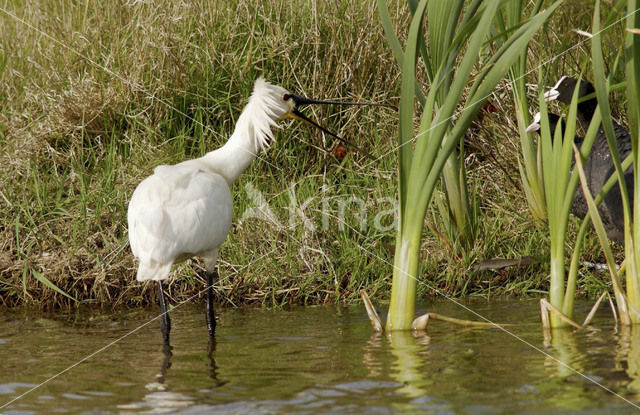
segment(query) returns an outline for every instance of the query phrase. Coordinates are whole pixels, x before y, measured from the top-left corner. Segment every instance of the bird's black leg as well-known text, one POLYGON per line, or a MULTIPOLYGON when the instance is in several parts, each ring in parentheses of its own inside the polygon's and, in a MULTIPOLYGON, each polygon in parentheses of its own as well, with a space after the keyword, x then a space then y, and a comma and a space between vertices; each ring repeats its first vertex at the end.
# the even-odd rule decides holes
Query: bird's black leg
POLYGON ((171 328, 171 322, 167 310, 163 292, 161 281, 158 281, 158 301, 160 305, 162 314, 161 317, 161 327, 163 338, 165 345, 169 345, 169 335, 171 328))
POLYGON ((214 275, 216 280, 218 279, 218 274, 216 269, 212 271, 206 271, 207 281, 207 294, 206 315, 206 319, 210 338, 215 338, 215 331, 216 323, 214 310, 213 295, 213 285, 214 275))

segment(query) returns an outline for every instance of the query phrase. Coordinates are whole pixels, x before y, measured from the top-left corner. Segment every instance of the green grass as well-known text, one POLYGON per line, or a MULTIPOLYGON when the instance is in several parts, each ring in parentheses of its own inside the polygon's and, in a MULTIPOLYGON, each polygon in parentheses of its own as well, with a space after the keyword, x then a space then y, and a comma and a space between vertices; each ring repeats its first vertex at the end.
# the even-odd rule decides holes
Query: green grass
MULTIPOLYGON (((29 303, 50 307, 72 304, 72 300, 46 286, 35 276, 42 276, 73 297, 85 303, 138 305, 153 301, 154 286, 135 282, 135 264, 127 242, 126 207, 135 186, 159 164, 176 163, 219 147, 229 135, 258 75, 297 93, 317 97, 383 102, 396 105, 399 92, 399 72, 373 5, 351 0, 331 4, 302 1, 201 1, 193 3, 160 2, 135 4, 89 1, 86 5, 44 1, 23 4, 14 0, 0 6, 51 37, 46 36, 0 10, 0 219, 0 305, 11 306, 29 303)), ((287 124, 276 135, 277 142, 250 167, 234 187, 235 221, 220 254, 221 284, 216 287, 219 302, 236 305, 254 303, 271 306, 356 301, 361 287, 380 300, 389 298, 396 231, 379 232, 372 225, 377 212, 391 207, 378 199, 396 197, 396 112, 386 108, 350 108, 322 108, 311 114, 322 124, 378 156, 387 155, 375 163, 355 153, 341 163, 330 153, 336 142, 301 124, 287 124), (313 196, 304 211, 320 229, 323 209, 329 209, 329 230, 311 232, 298 222, 289 229, 289 186, 294 182, 298 206, 313 196), (253 205, 245 189, 248 183, 261 192, 284 228, 256 219, 240 220, 243 212, 253 205), (348 226, 341 229, 337 220, 340 200, 357 196, 366 202, 368 229, 360 231, 358 218, 347 215, 348 226), (330 186, 328 208, 318 198, 323 185, 330 186)), ((479 199, 480 221, 477 240, 467 252, 454 254, 426 226, 423 240, 419 296, 434 295, 436 289, 456 296, 536 293, 548 289, 548 237, 532 220, 520 185, 517 163, 519 141, 509 92, 499 91, 490 100, 500 110, 477 121, 467 139, 467 175, 479 199), (483 258, 533 256, 533 265, 491 272, 473 273, 471 266, 483 258)), ((580 39, 564 29, 578 15, 588 28, 592 9, 573 5, 561 10, 533 46, 530 66, 547 59, 580 39), (573 7, 585 13, 573 16, 573 7)), ((167 292, 173 302, 187 299, 204 287, 197 262, 177 266, 167 292)), ((550 80, 567 71, 575 74, 582 51, 578 49, 547 68, 550 80)), ((586 272, 580 275, 579 293, 597 296, 606 278, 586 272)), ((403 1, 389 2, 396 29, 408 27, 409 13, 403 1)), ((585 259, 603 261, 595 236, 587 237, 585 259)))

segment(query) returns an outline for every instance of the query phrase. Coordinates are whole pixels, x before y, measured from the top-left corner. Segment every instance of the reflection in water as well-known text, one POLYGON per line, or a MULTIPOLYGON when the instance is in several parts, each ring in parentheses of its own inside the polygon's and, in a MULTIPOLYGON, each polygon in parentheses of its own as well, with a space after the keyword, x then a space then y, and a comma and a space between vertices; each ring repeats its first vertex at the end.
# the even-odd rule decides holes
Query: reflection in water
POLYGON ((392 365, 390 374, 392 378, 403 385, 397 390, 402 394, 411 398, 419 397, 427 394, 428 388, 434 381, 428 380, 424 370, 425 360, 421 353, 429 343, 429 336, 416 334, 409 331, 393 331, 387 335, 391 348, 391 353, 395 357, 395 361, 392 365))
POLYGON ((550 341, 546 346, 553 349, 552 357, 545 356, 545 366, 556 369, 556 377, 565 378, 576 374, 575 370, 583 374, 584 368, 583 363, 585 356, 579 349, 576 339, 575 333, 573 329, 563 328, 561 329, 553 329, 550 341))
POLYGON ((147 413, 151 414, 156 413, 168 413, 183 408, 191 407, 195 402, 193 398, 184 394, 165 391, 155 391, 144 396, 144 401, 130 404, 118 405, 119 409, 135 410, 142 411, 136 413, 147 413))
POLYGON ((640 399, 640 326, 635 325, 631 327, 622 326, 620 329, 617 358, 616 360, 618 368, 625 368, 625 372, 629 376, 630 381, 626 386, 627 390, 632 394, 632 398, 636 400, 640 399))
MULTIPOLYGON (((186 306, 173 312, 180 329, 173 333, 172 348, 161 349, 156 327, 149 325, 2 410, 38 414, 51 414, 51 403, 66 413, 174 413, 193 415, 215 413, 421 413, 522 413, 533 414, 564 413, 597 415, 637 413, 634 407, 545 357, 520 341, 495 330, 453 329, 444 324, 430 327, 429 336, 402 332, 374 336, 363 308, 308 307, 289 310, 224 310, 216 344, 202 334, 202 308, 186 306)), ((134 310, 120 316, 84 312, 67 320, 59 315, 53 324, 28 315, 0 313, 0 405, 23 393, 29 385, 55 374, 109 342, 114 341, 156 315, 156 310, 134 310)), ((636 400, 640 393, 640 335, 637 330, 619 334, 612 332, 610 315, 593 323, 602 330, 560 333, 546 351, 618 393, 636 400)), ((509 328, 535 347, 543 348, 536 301, 489 302, 467 303, 474 309, 493 320, 516 323, 509 328)), ((458 307, 445 301, 433 305, 444 314, 455 315, 458 307)))
POLYGON ((162 352, 163 356, 160 372, 156 376, 156 380, 145 385, 145 388, 151 392, 143 396, 143 401, 126 405, 119 405, 119 409, 149 409, 148 413, 164 412, 188 407, 192 405, 194 401, 192 397, 179 393, 170 392, 166 383, 166 378, 168 370, 172 366, 171 359, 173 356, 173 347, 167 342, 163 342, 162 352))
POLYGON ((564 328, 562 329, 552 329, 552 334, 548 348, 548 352, 553 357, 545 356, 544 363, 545 367, 549 370, 549 379, 546 384, 559 390, 559 392, 554 398, 554 404, 558 407, 566 410, 584 408, 588 407, 587 401, 583 397, 585 394, 585 387, 590 381, 581 377, 588 376, 588 372, 585 366, 587 362, 586 354, 580 350, 574 329, 564 328))
POLYGON ((215 338, 209 338, 207 349, 207 354, 209 374, 210 377, 213 382, 213 388, 219 387, 224 385, 229 381, 218 379, 218 367, 215 360, 216 342, 215 338))
POLYGON ((383 351, 383 343, 384 338, 382 333, 373 331, 369 340, 364 348, 363 361, 364 366, 368 369, 368 377, 376 377, 380 375, 384 369, 382 366, 382 362, 379 356, 383 351))
POLYGON ((163 346, 162 350, 163 354, 163 359, 160 371, 156 376, 156 381, 148 383, 145 387, 151 391, 162 391, 166 390, 165 380, 165 376, 168 370, 171 366, 172 348, 168 342, 163 342, 163 346))
MULTIPOLYGON (((162 362, 159 373, 156 376, 155 381, 146 384, 145 388, 150 391, 167 391, 168 388, 165 382, 167 371, 171 368, 172 364, 171 360, 173 356, 173 347, 167 342, 163 342, 162 352, 163 356, 162 362)), ((216 342, 215 338, 209 338, 206 354, 207 358, 207 371, 212 381, 213 381, 212 388, 220 387, 224 385, 228 382, 226 381, 218 379, 218 367, 215 360, 216 342)))
POLYGON ((578 331, 567 329, 554 330, 549 344, 545 343, 554 358, 545 357, 545 367, 556 369, 551 373, 549 384, 557 388, 558 392, 554 399, 556 407, 574 410, 590 408, 589 394, 597 391, 610 394, 625 412, 635 412, 640 408, 634 401, 638 401, 640 388, 640 327, 620 327, 619 332, 617 326, 612 330, 610 326, 594 326, 578 331), (611 341, 617 337, 617 348, 611 341))
MULTIPOLYGON (((162 350, 163 356, 160 372, 156 376, 156 381, 145 384, 145 388, 151 392, 143 396, 143 401, 124 405, 119 405, 118 408, 123 409, 133 409, 144 410, 149 409, 148 413, 153 413, 171 411, 192 406, 196 399, 183 393, 175 392, 170 391, 166 382, 168 371, 172 367, 173 347, 168 342, 164 342, 162 350)), ((215 360, 216 343, 216 339, 209 339, 207 346, 206 357, 206 368, 210 378, 213 381, 212 388, 217 388, 224 385, 228 382, 218 379, 218 367, 215 360)), ((169 374, 168 378, 172 378, 169 374)))

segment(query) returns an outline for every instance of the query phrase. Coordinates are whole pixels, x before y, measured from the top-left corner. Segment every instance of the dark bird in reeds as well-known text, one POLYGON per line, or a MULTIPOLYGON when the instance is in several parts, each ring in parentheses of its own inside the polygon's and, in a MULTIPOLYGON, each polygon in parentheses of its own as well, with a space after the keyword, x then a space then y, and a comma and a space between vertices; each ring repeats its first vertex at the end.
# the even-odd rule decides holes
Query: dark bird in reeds
MULTIPOLYGON (((589 190, 594 197, 600 192, 607 181, 615 171, 614 164, 604 131, 600 125, 589 155, 584 161, 583 166, 589 190)), ((608 238, 622 245, 624 241, 624 221, 621 191, 619 185, 614 185, 608 193, 598 209, 604 225, 608 238)), ((596 92, 593 85, 586 81, 564 76, 545 95, 546 102, 556 100, 566 104, 570 104, 576 87, 578 87, 578 100, 596 92)), ((584 130, 588 129, 597 107, 597 100, 596 96, 578 103, 577 110, 578 121, 584 130)), ((631 152, 631 144, 629 132, 622 126, 614 121, 613 123, 616 142, 621 160, 627 157, 631 152)), ((581 188, 579 188, 574 197, 572 208, 572 213, 579 217, 584 218, 588 210, 581 188)), ((633 200, 633 171, 631 167, 625 172, 624 177, 629 195, 629 200, 633 200)), ((564 124, 561 117, 555 114, 548 114, 552 135, 557 125, 559 123, 564 134, 564 124)), ((575 136, 574 141, 579 148, 582 144, 582 138, 575 136)), ((539 120, 539 116, 527 130, 535 130, 535 124, 539 120)))

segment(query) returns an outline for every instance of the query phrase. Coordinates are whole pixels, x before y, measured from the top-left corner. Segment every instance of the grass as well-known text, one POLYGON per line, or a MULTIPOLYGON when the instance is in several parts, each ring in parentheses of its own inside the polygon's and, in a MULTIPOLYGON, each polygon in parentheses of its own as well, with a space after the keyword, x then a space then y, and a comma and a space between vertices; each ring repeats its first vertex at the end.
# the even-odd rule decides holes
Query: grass
MULTIPOLYGON (((140 305, 154 301, 154 286, 135 282, 135 264, 127 242, 126 207, 134 187, 157 166, 196 157, 220 146, 230 133, 258 75, 298 93, 321 98, 335 97, 397 104, 400 86, 399 72, 373 5, 351 0, 332 3, 296 0, 271 2, 202 0, 198 2, 139 2, 70 4, 44 1, 22 4, 12 0, 0 6, 0 130, 0 306, 34 304, 44 307, 68 306, 73 301, 43 284, 40 275, 83 303, 140 305)), ((395 230, 379 231, 371 224, 380 210, 391 208, 381 197, 396 199, 396 111, 380 108, 326 108, 313 113, 313 118, 382 159, 374 163, 355 153, 340 161, 331 152, 337 143, 300 124, 288 124, 276 134, 277 143, 250 167, 234 187, 235 223, 220 253, 221 284, 216 287, 219 302, 236 305, 254 303, 270 306, 356 301, 361 287, 378 299, 389 298, 395 236, 395 230), (255 204, 247 192, 247 184, 260 191, 283 227, 241 215, 255 204), (338 226, 339 202, 355 196, 365 200, 368 228, 362 231, 356 215, 347 215, 348 226, 338 226), (293 182, 298 207, 321 229, 323 210, 328 212, 328 230, 305 228, 299 215, 290 223, 290 187, 293 182), (323 204, 318 193, 327 184, 328 203, 323 204)), ((467 140, 467 176, 478 197, 481 221, 476 242, 467 252, 455 254, 426 226, 420 268, 419 296, 435 295, 435 289, 457 296, 525 295, 548 290, 548 238, 531 217, 518 179, 518 134, 509 92, 502 89, 489 99, 499 110, 477 119, 467 140), (483 258, 533 256, 531 266, 478 273, 471 266, 483 258)), ((529 62, 542 62, 580 39, 563 29, 591 19, 591 9, 570 4, 551 19, 550 28, 534 42, 529 62)), ((187 299, 205 287, 196 261, 177 266, 167 290, 172 302, 187 299)), ((580 71, 579 58, 586 51, 578 49, 547 67, 549 78, 580 71)), ((585 271, 579 277, 579 294, 597 296, 608 279, 585 271)), ((409 13, 403 1, 389 2, 395 29, 408 27, 409 13)), ((585 259, 602 262, 603 257, 593 234, 585 241, 585 259)), ((434 214, 426 219, 443 232, 434 214)), ((530 102, 535 102, 536 90, 529 90, 530 102)), ((569 232, 578 231, 574 220, 569 232)))

